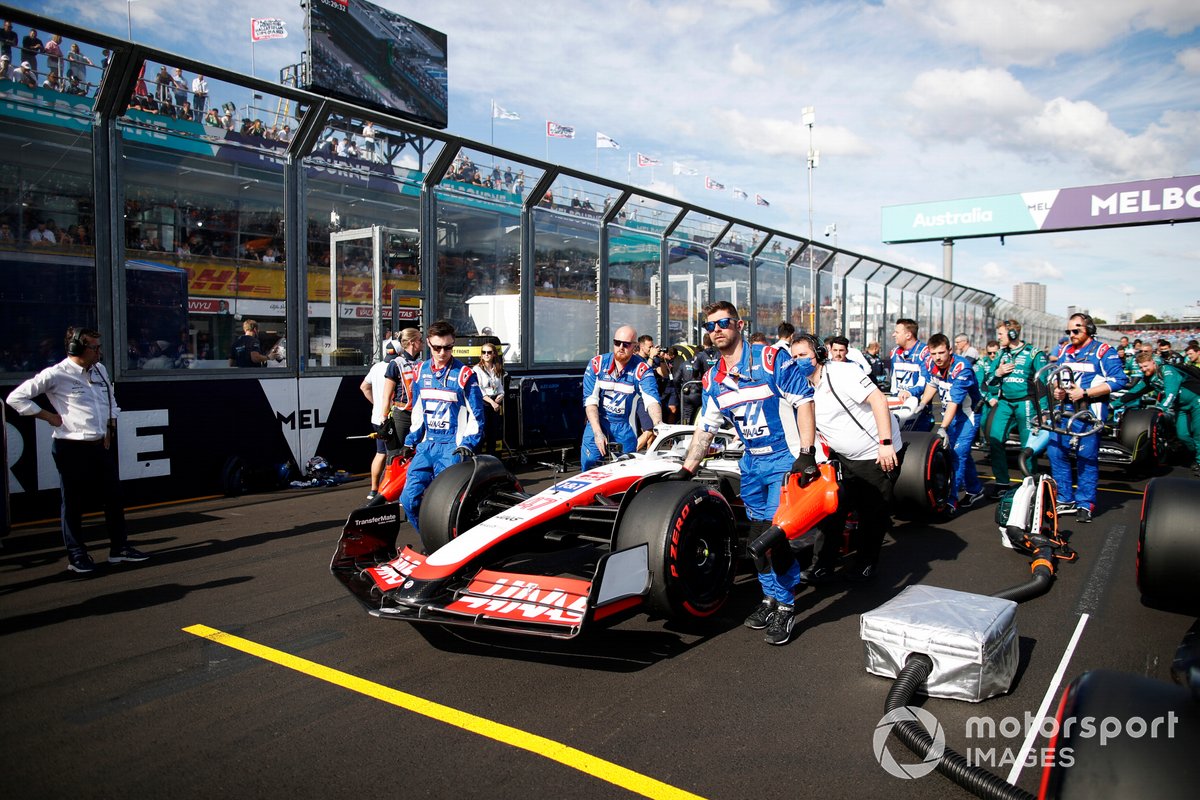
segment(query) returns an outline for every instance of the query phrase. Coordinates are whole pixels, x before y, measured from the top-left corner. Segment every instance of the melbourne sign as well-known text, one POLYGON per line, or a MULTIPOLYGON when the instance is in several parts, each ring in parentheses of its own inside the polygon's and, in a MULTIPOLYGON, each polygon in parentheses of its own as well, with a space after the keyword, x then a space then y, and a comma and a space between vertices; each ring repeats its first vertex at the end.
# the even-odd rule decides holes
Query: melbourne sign
POLYGON ((882 239, 886 244, 1058 231, 1196 221, 1200 218, 1200 176, 1187 176, 978 198, 884 207, 882 211, 882 239))

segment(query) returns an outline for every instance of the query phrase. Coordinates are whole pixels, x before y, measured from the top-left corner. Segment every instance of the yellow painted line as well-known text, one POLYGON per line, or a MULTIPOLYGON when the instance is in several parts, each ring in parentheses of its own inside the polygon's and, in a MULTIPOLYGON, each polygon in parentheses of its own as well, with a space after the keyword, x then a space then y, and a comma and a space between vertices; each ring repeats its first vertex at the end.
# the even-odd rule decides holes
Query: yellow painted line
POLYGON ((181 629, 186 632, 355 692, 487 738, 543 757, 648 798, 659 799, 694 798, 698 796, 558 742, 366 680, 204 625, 194 625, 181 629))

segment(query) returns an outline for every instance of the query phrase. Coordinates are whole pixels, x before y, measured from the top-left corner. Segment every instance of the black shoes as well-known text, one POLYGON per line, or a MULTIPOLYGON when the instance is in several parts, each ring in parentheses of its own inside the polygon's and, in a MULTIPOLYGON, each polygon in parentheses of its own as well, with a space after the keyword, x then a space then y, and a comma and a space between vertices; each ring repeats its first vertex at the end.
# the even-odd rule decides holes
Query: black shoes
POLYGON ((874 564, 859 565, 855 564, 842 572, 846 580, 853 583, 865 583, 873 581, 876 577, 878 567, 874 564))
POLYGON ((835 578, 831 570, 822 566, 816 566, 803 570, 800 575, 800 579, 802 584, 813 586, 825 585, 831 582, 835 578))
POLYGON ((783 645, 790 641, 795 624, 794 605, 778 604, 771 616, 764 635, 764 641, 773 645, 783 645))
POLYGON ((91 557, 84 551, 73 551, 68 553, 68 570, 74 572, 82 574, 91 574, 95 569, 95 564, 91 557))
POLYGON ((133 562, 142 562, 148 560, 149 555, 127 545, 115 551, 111 551, 107 561, 110 563, 133 562))
POLYGON ((1091 508, 1085 506, 1081 506, 1077 508, 1076 517, 1077 522, 1084 523, 1091 523, 1093 520, 1091 508))
POLYGON ((776 608, 776 601, 772 598, 764 598, 761 603, 746 619, 743 624, 747 627, 753 630, 761 630, 768 627, 775 612, 776 608))

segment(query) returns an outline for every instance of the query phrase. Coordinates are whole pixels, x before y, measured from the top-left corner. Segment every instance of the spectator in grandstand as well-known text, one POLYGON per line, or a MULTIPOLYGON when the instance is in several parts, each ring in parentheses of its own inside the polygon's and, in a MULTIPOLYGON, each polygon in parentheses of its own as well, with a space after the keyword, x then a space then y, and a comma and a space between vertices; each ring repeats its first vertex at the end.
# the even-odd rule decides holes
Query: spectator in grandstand
POLYGON ((22 84, 29 88, 37 88, 37 81, 36 74, 29 61, 24 61, 14 71, 12 81, 22 84))
POLYGON ((418 367, 413 392, 413 425, 405 440, 402 455, 412 454, 401 499, 407 518, 419 534, 419 514, 424 492, 435 477, 451 465, 473 457, 483 435, 484 404, 477 378, 473 370, 454 357, 455 329, 447 321, 440 320, 429 326, 427 338, 433 356, 418 367))
POLYGON ((63 66, 62 68, 64 54, 62 50, 62 35, 54 34, 44 46, 43 51, 47 57, 47 72, 58 76, 60 82, 63 75, 63 66))
POLYGON ((1139 353, 1136 359, 1140 372, 1139 379, 1119 398, 1111 402, 1114 411, 1145 395, 1161 395, 1156 406, 1175 422, 1177 436, 1188 452, 1194 474, 1200 478, 1200 377, 1189 374, 1186 369, 1171 363, 1157 364, 1150 353, 1139 353))
POLYGON ((979 358, 979 351, 971 345, 969 338, 966 334, 960 333, 955 336, 954 345, 956 353, 966 359, 969 365, 973 368, 975 363, 979 358))
POLYGON ((362 134, 364 142, 363 152, 366 158, 373 161, 376 149, 376 134, 373 122, 367 120, 362 129, 362 134))
MULTIPOLYGON (((1064 405, 1070 402, 1075 409, 1087 403, 1098 418, 1106 420, 1109 393, 1126 387, 1128 382, 1114 349, 1094 339, 1096 327, 1090 315, 1080 313, 1071 316, 1068 325, 1069 342, 1058 349, 1056 362, 1069 370, 1069 379, 1052 390, 1053 402, 1064 405)), ((1071 435, 1055 433, 1050 436, 1049 457, 1052 474, 1059 490, 1057 511, 1060 515, 1075 514, 1079 522, 1090 523, 1094 514, 1099 470, 1098 465, 1099 435, 1076 437, 1071 435)), ((1076 422, 1072 429, 1085 427, 1083 422, 1076 422)))
POLYGON ((506 374, 503 365, 503 355, 499 346, 489 342, 482 345, 480 351, 480 361, 474 368, 484 400, 485 434, 480 450, 481 453, 496 453, 496 440, 503 439, 502 426, 502 418, 505 395, 506 374))
POLYGON ((62 91, 62 86, 57 72, 48 72, 46 78, 43 82, 41 88, 57 92, 62 91))
POLYGON ((82 574, 93 573, 95 566, 83 538, 82 517, 85 505, 94 498, 103 506, 109 538, 109 564, 144 561, 149 557, 128 544, 115 439, 121 410, 116 401, 113 383, 101 360, 101 335, 96 329, 67 328, 65 344, 67 356, 19 385, 8 396, 8 404, 23 416, 35 416, 53 427, 51 453, 60 478, 62 532, 70 571, 82 574), (46 410, 33 401, 44 394, 52 410, 46 410))
POLYGON ((154 80, 155 86, 155 99, 161 104, 165 104, 170 105, 172 100, 171 91, 172 80, 167 67, 162 64, 154 80))
POLYGON ((58 243, 53 231, 48 228, 46 221, 43 220, 38 222, 36 227, 29 234, 29 240, 31 245, 37 247, 52 246, 58 243))
POLYGON ((210 127, 222 127, 221 119, 216 110, 209 108, 203 118, 203 124, 210 127))
POLYGON ((199 122, 203 117, 207 109, 208 93, 208 84, 203 74, 199 74, 191 81, 192 105, 194 113, 194 121, 199 122))
POLYGON ((235 124, 232 117, 232 113, 229 109, 225 109, 220 119, 220 125, 226 130, 231 132, 234 128, 235 124))
POLYGON ((5 81, 13 80, 13 73, 11 67, 11 58, 7 55, 0 55, 0 80, 5 81))
POLYGON ((44 45, 38 36, 38 32, 32 28, 27 35, 22 39, 21 48, 21 59, 24 64, 28 64, 28 68, 35 73, 38 71, 38 57, 43 51, 44 45))
POLYGON ((268 361, 268 357, 263 353, 258 334, 259 328, 258 323, 252 319, 246 319, 242 325, 244 333, 233 342, 229 358, 229 367, 247 368, 264 367, 268 361))
POLYGON ((66 78, 66 82, 62 89, 63 93, 79 96, 86 96, 88 91, 87 86, 80 82, 80 80, 76 77, 72 75, 66 78))
POLYGON ((3 24, 2 30, 0 30, 0 57, 7 57, 11 62, 12 56, 12 49, 17 46, 18 38, 11 21, 6 20, 3 24))
POLYGON ((0 244, 15 244, 15 238, 13 235, 10 224, 5 222, 6 223, 0 223, 0 244))
POLYGON ((581 469, 586 470, 598 465, 608 453, 610 441, 620 444, 624 452, 634 452, 639 444, 633 421, 638 397, 642 398, 653 427, 662 422, 661 402, 652 366, 634 350, 639 341, 634 327, 625 325, 615 331, 611 352, 594 356, 585 371, 583 382, 583 402, 588 424, 584 429, 581 448, 581 469))
POLYGON ((93 243, 91 236, 87 228, 84 224, 78 224, 72 228, 73 243, 78 246, 91 246, 93 243))

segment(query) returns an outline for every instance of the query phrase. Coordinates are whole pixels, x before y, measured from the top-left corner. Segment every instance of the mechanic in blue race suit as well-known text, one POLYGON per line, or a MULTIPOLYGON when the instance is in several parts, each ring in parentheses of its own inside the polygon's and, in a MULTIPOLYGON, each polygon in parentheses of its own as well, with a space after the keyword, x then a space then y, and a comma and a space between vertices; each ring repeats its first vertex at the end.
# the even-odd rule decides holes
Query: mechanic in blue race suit
MULTIPOLYGON (((1056 386, 1053 390, 1053 401, 1061 406, 1069 401, 1078 409, 1087 404, 1099 419, 1106 419, 1108 400, 1111 392, 1125 388, 1129 380, 1114 348, 1095 339, 1096 327, 1090 315, 1080 313, 1070 317, 1067 332, 1070 341, 1060 346, 1056 354, 1056 364, 1071 371, 1067 386, 1056 386)), ((1053 477, 1058 487, 1058 514, 1076 514, 1078 522, 1091 523, 1095 507, 1098 478, 1099 435, 1078 437, 1077 453, 1073 452, 1072 436, 1053 432, 1050 436, 1048 453, 1053 477)), ((1081 430, 1090 427, 1078 420, 1070 430, 1081 430)))
MULTIPOLYGON (((721 357, 704 375, 702 409, 682 468, 668 479, 687 480, 693 476, 714 437, 726 420, 731 422, 745 446, 740 463, 740 492, 751 526, 749 536, 751 542, 768 529, 778 507, 781 488, 789 473, 815 466, 815 419, 811 401, 813 390, 807 379, 813 370, 812 362, 794 361, 771 345, 749 344, 743 337, 744 324, 735 306, 723 299, 704 306, 705 328, 721 357), (799 444, 799 455, 793 452, 788 436, 799 444)), ((786 544, 781 542, 757 564, 764 600, 744 623, 753 630, 765 630, 765 641, 778 646, 788 643, 795 623, 794 599, 801 582, 801 568, 786 544)))
POLYGON ((475 371, 453 356, 455 330, 447 321, 437 321, 430 326, 426 338, 432 353, 431 358, 421 364, 413 384, 412 426, 401 449, 401 458, 412 455, 400 501, 411 524, 418 532, 419 512, 424 492, 436 476, 451 465, 472 457, 482 438, 485 418, 484 401, 475 371))
MULTIPOLYGON (((890 394, 902 401, 910 396, 921 397, 926 388, 929 358, 928 347, 917 339, 919 327, 917 321, 902 317, 896 321, 892 335, 897 347, 891 352, 891 385, 890 394)), ((902 430, 931 431, 933 424, 932 411, 924 406, 918 406, 917 410, 903 426, 902 430)))
POLYGON ((612 352, 595 356, 585 370, 583 381, 583 403, 588 422, 583 434, 581 452, 581 470, 586 471, 601 463, 608 453, 610 441, 619 444, 625 454, 637 451, 638 435, 633 421, 640 395, 654 427, 662 422, 661 404, 653 368, 640 356, 635 354, 637 334, 633 326, 619 327, 614 335, 612 352))
POLYGON ((954 513, 960 507, 967 508, 982 499, 984 492, 970 451, 976 436, 979 412, 982 407, 982 397, 973 366, 967 358, 951 352, 949 338, 938 332, 928 339, 930 362, 925 370, 926 388, 921 398, 921 405, 928 405, 936 393, 940 396, 943 418, 939 427, 934 428, 950 457, 952 477, 948 503, 950 513, 954 513), (966 494, 959 502, 959 492, 965 490, 966 494))

